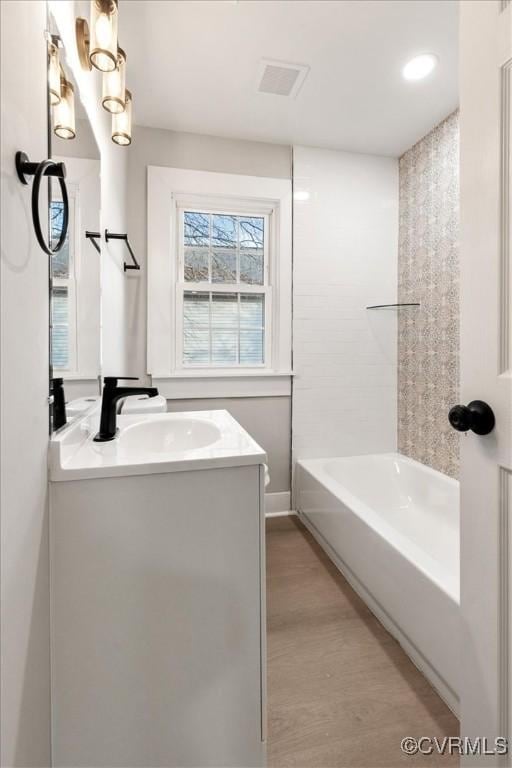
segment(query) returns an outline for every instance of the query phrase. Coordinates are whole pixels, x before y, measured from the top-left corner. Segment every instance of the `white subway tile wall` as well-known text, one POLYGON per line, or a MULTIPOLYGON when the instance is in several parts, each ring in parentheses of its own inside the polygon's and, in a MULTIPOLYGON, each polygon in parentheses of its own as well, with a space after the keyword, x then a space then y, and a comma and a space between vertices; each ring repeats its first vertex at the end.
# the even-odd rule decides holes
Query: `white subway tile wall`
POLYGON ((293 449, 294 459, 352 455, 396 450, 397 444, 397 321, 395 312, 366 311, 366 305, 397 302, 398 198, 398 159, 302 147, 294 147, 294 189, 301 192, 294 200, 294 343, 293 449))

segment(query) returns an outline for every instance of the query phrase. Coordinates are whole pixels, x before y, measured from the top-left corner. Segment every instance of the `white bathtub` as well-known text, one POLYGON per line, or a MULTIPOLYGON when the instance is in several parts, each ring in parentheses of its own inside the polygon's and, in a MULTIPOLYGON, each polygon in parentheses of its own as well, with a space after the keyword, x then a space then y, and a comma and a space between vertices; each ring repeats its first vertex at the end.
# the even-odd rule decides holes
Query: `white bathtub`
POLYGON ((459 665, 459 486, 457 481, 399 454, 381 454, 342 458, 301 460, 297 462, 295 479, 296 507, 303 521, 352 585, 428 678, 454 712, 458 713, 459 665))

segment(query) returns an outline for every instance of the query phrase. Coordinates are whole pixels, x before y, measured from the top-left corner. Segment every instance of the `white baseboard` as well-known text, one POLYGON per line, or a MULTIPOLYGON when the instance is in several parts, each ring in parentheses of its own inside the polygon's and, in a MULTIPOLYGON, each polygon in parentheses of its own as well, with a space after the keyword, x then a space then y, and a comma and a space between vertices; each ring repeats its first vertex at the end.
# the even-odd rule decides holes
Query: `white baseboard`
POLYGON ((274 517, 294 514, 294 512, 290 510, 290 492, 279 492, 275 493, 265 493, 265 517, 274 517))

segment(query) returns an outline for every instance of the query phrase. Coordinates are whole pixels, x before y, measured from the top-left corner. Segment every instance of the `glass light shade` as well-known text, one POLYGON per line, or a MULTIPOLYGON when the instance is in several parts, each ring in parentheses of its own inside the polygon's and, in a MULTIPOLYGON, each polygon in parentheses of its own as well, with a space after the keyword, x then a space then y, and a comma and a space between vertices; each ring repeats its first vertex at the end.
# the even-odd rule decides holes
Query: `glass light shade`
POLYGON ((126 88, 125 94, 126 92, 125 110, 112 116, 112 138, 113 142, 119 145, 124 146, 131 144, 132 104, 132 96, 130 91, 126 88))
POLYGON ((63 139, 72 139, 76 137, 75 122, 74 89, 72 84, 63 78, 61 78, 61 99, 54 109, 54 131, 57 136, 63 139))
POLYGON ((59 49, 54 43, 50 43, 48 49, 48 83, 51 107, 59 104, 61 99, 60 90, 61 75, 60 70, 60 62, 59 49))
POLYGON ((115 70, 117 66, 118 38, 118 13, 117 0, 91 0, 90 29, 90 50, 89 54, 91 65, 103 72, 110 72, 115 70))
POLYGON ((116 114, 124 111, 126 98, 125 89, 126 55, 122 49, 118 47, 118 62, 117 69, 103 74, 103 82, 102 105, 109 113, 116 114))

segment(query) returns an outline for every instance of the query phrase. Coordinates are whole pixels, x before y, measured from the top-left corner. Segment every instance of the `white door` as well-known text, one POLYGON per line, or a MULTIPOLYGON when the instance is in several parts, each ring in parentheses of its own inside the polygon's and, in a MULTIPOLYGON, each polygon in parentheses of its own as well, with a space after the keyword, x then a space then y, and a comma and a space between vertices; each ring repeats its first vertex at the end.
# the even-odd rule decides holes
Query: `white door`
MULTIPOLYGON (((512 736, 512 406, 512 244, 512 150, 512 0, 461 0, 460 9, 461 200, 461 396, 463 404, 476 399, 484 401, 492 407, 496 418, 496 427, 488 436, 479 436, 470 431, 461 439, 461 601, 462 627, 461 735, 472 737, 512 736)), ((477 759, 484 765, 498 763, 498 758, 477 759)))

